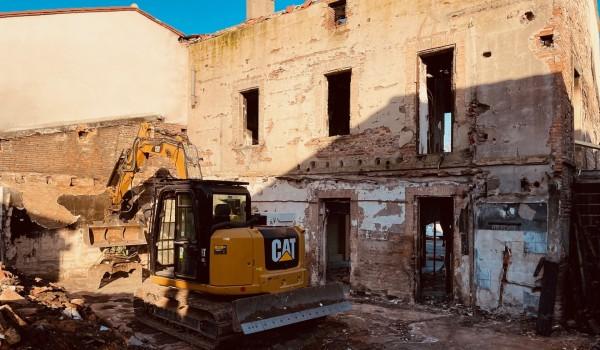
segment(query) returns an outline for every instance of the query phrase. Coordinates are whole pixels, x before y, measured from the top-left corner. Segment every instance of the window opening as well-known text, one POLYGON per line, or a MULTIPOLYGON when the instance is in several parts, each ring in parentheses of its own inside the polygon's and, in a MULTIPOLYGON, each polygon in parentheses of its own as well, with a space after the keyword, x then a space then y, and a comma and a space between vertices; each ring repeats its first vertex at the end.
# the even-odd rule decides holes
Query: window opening
POLYGON ((246 195, 213 194, 213 215, 215 224, 223 222, 244 223, 246 222, 246 195))
POLYGON ((548 47, 553 47, 554 45, 554 39, 553 34, 546 34, 548 35, 544 35, 540 36, 540 40, 543 46, 548 47))
POLYGON ((453 50, 452 49, 420 56, 419 79, 419 154, 432 154, 452 151, 452 144, 454 116, 454 99, 452 86, 453 82, 453 50))
POLYGON ((346 135, 350 133, 350 103, 351 71, 345 71, 343 72, 327 75, 328 87, 328 110, 329 136, 346 135))
POLYGON ((259 89, 253 89, 241 93, 243 98, 243 113, 246 131, 245 138, 247 140, 251 140, 252 145, 259 145, 259 89))
POLYGON ((582 107, 581 88, 581 78, 579 72, 576 70, 574 70, 574 76, 573 95, 572 99, 573 111, 574 128, 575 140, 584 140, 583 129, 582 107))
POLYGON ((334 12, 334 22, 336 26, 343 25, 347 23, 346 2, 346 0, 340 0, 342 1, 337 1, 329 4, 329 6, 334 12))
POLYGON ((452 114, 451 112, 448 112, 444 113, 444 124, 443 128, 444 132, 443 139, 444 144, 443 145, 443 150, 446 154, 447 153, 451 152, 452 148, 452 114))

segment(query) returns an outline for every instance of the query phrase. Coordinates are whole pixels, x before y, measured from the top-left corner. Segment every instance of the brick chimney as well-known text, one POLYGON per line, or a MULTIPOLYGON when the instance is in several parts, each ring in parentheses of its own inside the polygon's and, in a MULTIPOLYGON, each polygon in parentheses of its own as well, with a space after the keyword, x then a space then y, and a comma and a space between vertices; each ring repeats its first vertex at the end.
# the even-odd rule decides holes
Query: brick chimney
POLYGON ((246 0, 246 8, 247 20, 258 18, 269 15, 273 14, 275 9, 275 5, 274 0, 246 0))

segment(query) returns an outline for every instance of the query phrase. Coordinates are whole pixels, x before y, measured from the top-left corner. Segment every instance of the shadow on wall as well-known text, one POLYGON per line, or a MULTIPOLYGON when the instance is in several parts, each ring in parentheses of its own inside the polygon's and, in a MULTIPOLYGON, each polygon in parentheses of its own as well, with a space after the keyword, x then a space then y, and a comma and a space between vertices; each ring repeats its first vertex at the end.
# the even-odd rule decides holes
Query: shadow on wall
MULTIPOLYGON (((276 144, 272 135, 284 135, 285 122, 277 124, 265 134, 266 145, 252 149, 240 165, 248 170, 271 166, 263 159, 278 161, 274 150, 285 147, 287 154, 298 154, 305 146, 312 154, 268 181, 251 181, 255 209, 268 216, 271 222, 283 224, 296 223, 306 227, 308 260, 313 282, 323 282, 326 274, 326 215, 322 206, 325 198, 349 199, 357 205, 352 213, 350 233, 351 281, 352 288, 412 299, 420 285, 415 249, 420 243, 418 237, 418 206, 416 199, 422 196, 450 196, 454 198, 454 236, 452 253, 454 297, 468 304, 478 288, 473 261, 483 247, 474 247, 475 223, 474 208, 485 202, 516 203, 549 202, 546 246, 542 252, 523 252, 525 266, 515 257, 508 270, 509 277, 490 276, 501 289, 490 291, 494 299, 483 307, 493 308, 503 306, 523 309, 525 303, 523 290, 535 284, 534 271, 540 256, 558 256, 566 238, 561 236, 561 227, 568 226, 568 216, 564 215, 568 202, 559 199, 569 198, 569 187, 557 187, 561 182, 567 184, 574 169, 567 165, 573 159, 572 112, 565 82, 561 73, 555 73, 474 86, 454 90, 454 106, 448 111, 434 105, 431 100, 414 95, 392 97, 388 104, 357 125, 352 125, 351 135, 340 135, 276 144), (444 144, 448 135, 444 130, 449 112, 452 119, 451 153, 420 154, 417 150, 425 130, 436 128, 437 142, 444 144), (430 123, 427 118, 418 119, 422 111, 427 109, 439 114, 436 123, 430 123), (466 224, 459 220, 467 214, 466 224), (504 292, 503 305, 498 302, 504 292)), ((490 256, 489 271, 502 270, 502 257, 490 256)), ((520 231, 521 243, 500 242, 522 250, 526 234, 520 231)), ((252 179, 252 175, 239 174, 239 178, 252 179)), ((240 163, 240 156, 233 152, 232 156, 240 163)), ((209 157, 206 163, 215 164, 209 157)))
MULTIPOLYGON (((415 199, 421 196, 453 196, 455 205, 453 259, 455 297, 468 300, 469 291, 479 286, 469 284, 473 271, 469 265, 474 253, 472 228, 459 222, 460 215, 466 207, 472 207, 483 201, 505 201, 552 200, 548 192, 549 183, 558 179, 562 166, 562 154, 572 154, 572 147, 567 144, 566 123, 571 112, 559 108, 568 105, 566 89, 561 76, 557 74, 505 81, 456 91, 452 133, 453 153, 417 155, 418 117, 417 96, 397 96, 362 123, 353 127, 353 135, 342 135, 305 141, 305 146, 313 150, 314 154, 264 186, 253 185, 257 210, 269 214, 291 214, 307 229, 309 261, 314 283, 325 277, 327 244, 323 233, 327 220, 320 210, 323 199, 349 199, 355 204, 350 207, 349 254, 351 267, 350 283, 354 289, 412 298, 419 285, 415 255, 418 209, 415 199), (522 177, 540 186, 522 187, 522 177), (470 246, 464 255, 461 244, 470 246)), ((31 249, 20 249, 23 259, 20 267, 43 268, 44 276, 58 278, 61 271, 68 271, 71 267, 65 265, 64 252, 79 248, 81 244, 81 225, 52 229, 42 229, 17 210, 15 214, 24 219, 11 227, 11 236, 29 238, 31 249)), ((522 280, 508 279, 516 284, 532 281, 534 267, 528 265, 514 275, 522 280)), ((548 246, 556 244, 558 225, 549 225, 548 246)), ((86 259, 100 252, 82 249, 82 254, 86 259)), ((268 145, 259 151, 268 156, 268 145)), ((502 267, 502 261, 489 261, 502 267)), ((69 208, 63 197, 61 204, 69 208)), ((519 261, 514 261, 512 266, 519 266, 519 261)), ((81 211, 84 217, 91 214, 81 211)))

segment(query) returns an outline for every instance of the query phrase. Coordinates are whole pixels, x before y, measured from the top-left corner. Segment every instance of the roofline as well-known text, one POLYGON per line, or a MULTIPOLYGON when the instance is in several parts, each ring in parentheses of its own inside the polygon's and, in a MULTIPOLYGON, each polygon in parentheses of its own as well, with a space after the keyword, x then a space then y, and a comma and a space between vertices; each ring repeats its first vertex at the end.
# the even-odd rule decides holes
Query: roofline
POLYGON ((181 37, 185 36, 185 34, 171 26, 163 22, 146 12, 136 7, 126 6, 120 7, 104 7, 82 8, 69 8, 59 9, 37 10, 26 11, 6 12, 0 12, 0 18, 24 17, 33 16, 54 15, 61 14, 84 13, 109 12, 128 11, 133 11, 142 15, 161 26, 181 37))

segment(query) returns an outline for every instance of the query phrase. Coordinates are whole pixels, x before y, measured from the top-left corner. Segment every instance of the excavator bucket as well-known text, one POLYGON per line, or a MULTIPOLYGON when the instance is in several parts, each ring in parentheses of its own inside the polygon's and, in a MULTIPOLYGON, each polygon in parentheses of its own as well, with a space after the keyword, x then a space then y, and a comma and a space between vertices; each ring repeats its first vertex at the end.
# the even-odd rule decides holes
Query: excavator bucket
POLYGON ((100 223, 88 226, 88 230, 87 234, 84 234, 84 242, 88 245, 94 247, 102 248, 119 246, 143 245, 147 244, 142 224, 136 223, 100 223))
POLYGON ((337 283, 320 286, 303 288, 288 292, 261 295, 239 299, 233 302, 233 326, 235 331, 241 331, 245 334, 250 334, 322 317, 333 314, 348 311, 352 308, 350 302, 345 300, 343 286, 337 283))

